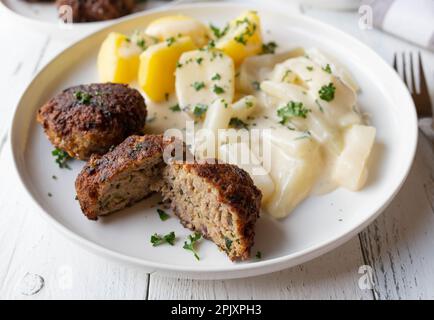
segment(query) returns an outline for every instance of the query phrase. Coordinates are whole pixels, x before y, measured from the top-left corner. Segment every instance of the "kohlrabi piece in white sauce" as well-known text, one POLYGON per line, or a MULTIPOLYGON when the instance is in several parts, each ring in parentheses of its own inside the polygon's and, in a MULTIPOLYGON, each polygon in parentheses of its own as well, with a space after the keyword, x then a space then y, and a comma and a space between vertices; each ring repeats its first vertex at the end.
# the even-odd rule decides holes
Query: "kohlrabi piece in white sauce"
POLYGON ((253 56, 246 58, 240 67, 236 80, 236 89, 237 91, 249 94, 253 94, 257 93, 260 83, 268 78, 275 65, 288 59, 304 55, 304 49, 300 48, 295 48, 297 49, 276 54, 268 54, 253 56))
MULTIPOLYGON (((309 156, 300 158, 292 156, 280 147, 272 142, 271 149, 272 166, 270 168, 270 175, 275 185, 275 190, 265 206, 268 213, 277 218, 282 218, 286 216, 303 200, 307 197, 314 185, 320 168, 319 162, 321 158, 314 152, 309 156)), ((310 139, 308 136, 304 138, 310 139)))
POLYGON ((354 125, 345 132, 345 142, 343 151, 338 157, 333 175, 336 182, 341 186, 353 191, 356 191, 362 188, 366 181, 367 177, 367 168, 366 163, 372 149, 374 143, 376 131, 375 127, 360 125, 354 125))
POLYGON ((274 183, 266 169, 262 166, 260 161, 252 152, 246 143, 235 143, 233 144, 225 144, 220 147, 219 154, 219 159, 227 163, 234 164, 248 172, 255 184, 262 192, 262 203, 266 203, 274 191, 274 183))
POLYGON ((335 75, 340 78, 343 82, 355 92, 359 91, 359 86, 352 76, 350 72, 341 64, 335 59, 321 51, 316 48, 312 48, 306 51, 307 56, 313 61, 320 65, 323 69, 335 75))

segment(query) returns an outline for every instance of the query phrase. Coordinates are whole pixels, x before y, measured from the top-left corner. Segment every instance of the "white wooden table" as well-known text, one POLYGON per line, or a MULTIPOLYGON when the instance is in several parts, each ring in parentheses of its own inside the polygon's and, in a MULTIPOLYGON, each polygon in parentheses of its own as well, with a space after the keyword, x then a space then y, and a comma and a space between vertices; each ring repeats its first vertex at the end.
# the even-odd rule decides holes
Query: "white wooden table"
MULTIPOLYGON (((343 246, 319 258, 291 269, 264 276, 245 279, 221 281, 203 281, 167 278, 109 261, 88 252, 72 243, 54 230, 39 217, 36 207, 28 200, 13 171, 7 133, 14 106, 27 83, 46 62, 68 44, 68 43, 22 27, 0 15, 0 91, 1 95, 0 112, 0 299, 7 299, 181 299, 387 299, 410 298, 415 299, 434 298, 434 155, 431 142, 421 135, 416 157, 412 170, 404 186, 387 210, 371 225, 343 246), (359 285, 364 270, 372 270, 373 290, 359 285), (44 284, 38 293, 29 295, 37 284, 44 278, 44 284)), ((394 51, 419 50, 411 45, 374 30, 360 30, 358 26, 358 14, 354 12, 331 12, 308 9, 304 13, 335 25, 365 42, 391 63, 394 51)), ((434 54, 422 51, 431 92, 434 95, 434 54)))

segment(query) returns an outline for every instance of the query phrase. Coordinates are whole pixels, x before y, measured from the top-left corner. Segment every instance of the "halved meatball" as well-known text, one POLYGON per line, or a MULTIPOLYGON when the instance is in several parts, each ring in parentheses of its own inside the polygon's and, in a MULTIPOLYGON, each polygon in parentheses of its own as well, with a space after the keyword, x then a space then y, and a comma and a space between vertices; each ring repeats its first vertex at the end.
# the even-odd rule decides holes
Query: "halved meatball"
POLYGON ((144 99, 138 91, 123 84, 104 83, 106 84, 97 84, 81 85, 69 88, 52 98, 38 110, 37 120, 43 127, 46 134, 53 145, 67 152, 72 157, 87 161, 93 153, 104 154, 112 147, 120 143, 128 136, 134 134, 142 134, 145 126, 147 112, 144 99))
POLYGON ((134 135, 129 137, 111 151, 102 156, 94 155, 88 162, 77 177, 75 184, 77 196, 83 213, 91 220, 96 220, 98 216, 107 214, 127 207, 141 200, 155 191, 155 186, 162 177, 162 170, 171 157, 182 160, 186 157, 185 145, 180 141, 173 138, 165 138, 161 135, 152 135, 138 136, 134 135))
POLYGON ((174 213, 178 216, 185 227, 200 233, 206 238, 212 241, 233 260, 244 260, 250 257, 250 250, 254 243, 255 224, 259 216, 262 193, 254 184, 248 173, 234 165, 219 163, 211 163, 204 162, 186 163, 172 162, 163 169, 163 182, 159 187, 165 201, 169 201, 174 213))
POLYGON ((95 220, 100 216, 122 209, 139 201, 154 192, 160 192, 165 202, 170 205, 185 227, 200 233, 206 238, 214 242, 221 250, 225 251, 231 260, 244 260, 250 257, 250 248, 254 245, 255 225, 259 215, 262 194, 255 186, 248 173, 234 165, 212 162, 196 162, 187 151, 184 143, 173 138, 166 140, 160 135, 146 135, 144 136, 131 136, 111 151, 103 156, 93 156, 76 179, 76 192, 82 210, 89 219, 95 220))
POLYGON ((72 22, 87 22, 108 20, 118 18, 128 14, 132 12, 136 4, 135 0, 56 0, 56 4, 59 11, 59 17, 68 23, 68 19, 72 18, 72 22), (68 11, 59 10, 64 6, 69 6, 72 11, 72 17, 67 17, 68 11))

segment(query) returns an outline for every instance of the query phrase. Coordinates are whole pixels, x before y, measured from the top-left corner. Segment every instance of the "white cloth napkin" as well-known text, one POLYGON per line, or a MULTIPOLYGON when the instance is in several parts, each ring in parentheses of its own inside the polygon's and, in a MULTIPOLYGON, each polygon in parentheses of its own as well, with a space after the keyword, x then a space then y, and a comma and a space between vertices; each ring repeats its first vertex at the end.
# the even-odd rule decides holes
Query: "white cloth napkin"
POLYGON ((366 0, 362 3, 371 7, 373 15, 373 21, 374 27, 378 28, 402 38, 428 49, 434 52, 434 0, 366 0))

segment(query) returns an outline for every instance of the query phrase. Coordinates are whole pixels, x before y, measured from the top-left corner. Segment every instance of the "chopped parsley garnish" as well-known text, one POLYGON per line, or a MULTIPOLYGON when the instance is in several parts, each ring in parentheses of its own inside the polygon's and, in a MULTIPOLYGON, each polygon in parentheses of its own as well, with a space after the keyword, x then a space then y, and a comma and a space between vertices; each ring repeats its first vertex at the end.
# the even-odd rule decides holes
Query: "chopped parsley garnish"
POLYGON ((257 251, 256 255, 254 256, 258 259, 261 259, 262 258, 262 254, 261 251, 257 251))
POLYGON ((225 245, 228 251, 232 250, 231 249, 231 248, 233 241, 230 239, 226 237, 225 238, 225 245))
POLYGON ((313 71, 313 67, 312 66, 308 66, 305 68, 309 71, 313 71))
POLYGON ((252 105, 254 105, 252 101, 248 100, 245 102, 246 108, 250 108, 254 106, 252 105))
POLYGON ((178 61, 176 65, 176 68, 181 68, 183 65, 178 61))
POLYGON ((193 88, 197 91, 201 90, 201 89, 205 88, 205 83, 203 82, 194 82, 192 85, 193 88))
POLYGON ((175 234, 173 231, 168 234, 164 235, 161 235, 156 233, 153 235, 151 237, 150 241, 154 247, 162 244, 167 243, 173 246, 176 238, 175 234))
POLYGON ((170 110, 174 112, 180 112, 181 110, 180 106, 178 105, 180 104, 176 104, 173 106, 169 107, 170 110))
POLYGON ((165 211, 161 209, 157 209, 157 212, 159 216, 162 221, 165 221, 170 218, 170 214, 169 216, 165 211))
POLYGON ((247 123, 246 123, 240 119, 236 117, 234 117, 230 119, 229 126, 237 128, 243 128, 247 129, 248 127, 247 123))
POLYGON ((257 81, 253 81, 252 84, 253 88, 257 91, 261 90, 260 89, 260 83, 257 81))
POLYGON ((227 25, 223 28, 221 29, 217 27, 212 24, 210 24, 210 28, 213 33, 215 37, 216 38, 218 39, 222 37, 226 34, 229 29, 229 25, 227 25))
POLYGON ((91 95, 88 93, 80 91, 78 91, 74 93, 75 100, 76 98, 78 102, 85 104, 89 104, 91 99, 91 95))
POLYGON ((214 84, 213 91, 214 93, 219 94, 223 94, 225 91, 222 87, 215 85, 214 84))
POLYGON ((334 98, 336 88, 332 82, 327 85, 322 86, 318 93, 321 99, 328 102, 332 101, 334 98))
POLYGON ((196 62, 200 65, 202 63, 203 59, 204 58, 200 57, 196 59, 196 62))
POLYGON ((332 72, 331 68, 329 64, 326 65, 326 66, 322 68, 324 71, 330 74, 332 73, 332 72))
POLYGON ((186 250, 191 251, 194 255, 194 256, 197 260, 201 260, 200 259, 197 253, 197 252, 194 247, 196 242, 201 239, 201 234, 197 233, 192 234, 194 235, 189 235, 188 237, 188 241, 190 242, 185 241, 184 244, 183 248, 186 250))
POLYGON ((207 50, 211 49, 215 47, 215 42, 214 40, 210 40, 207 45, 205 49, 207 50))
POLYGON ((67 161, 71 159, 71 158, 68 153, 58 148, 56 148, 56 149, 52 151, 52 156, 56 157, 55 158, 55 162, 59 165, 59 168, 65 168, 70 169, 70 168, 67 163, 67 161))
POLYGON ((165 40, 167 45, 167 46, 171 46, 176 40, 174 37, 170 37, 165 40))
POLYGON ((221 75, 219 73, 215 73, 211 79, 212 80, 214 81, 219 80, 221 79, 221 75))
POLYGON ((244 34, 241 34, 241 35, 234 37, 234 40, 239 43, 245 45, 247 44, 247 40, 244 38, 244 34))
POLYGON ((53 175, 52 178, 53 180, 57 180, 57 176, 53 175))
POLYGON ((272 41, 265 44, 262 44, 262 54, 274 54, 277 47, 277 46, 276 42, 272 41))
POLYGON ((136 45, 142 49, 142 50, 146 50, 147 46, 146 47, 146 43, 144 39, 139 39, 138 41, 137 39, 136 45))
POLYGON ((208 107, 207 105, 203 104, 196 104, 193 109, 193 114, 197 117, 199 117, 203 115, 207 111, 208 107))
POLYGON ((244 45, 246 45, 248 40, 255 32, 257 28, 257 25, 248 20, 247 17, 239 21, 238 19, 236 22, 237 27, 238 26, 244 23, 245 25, 246 23, 246 28, 244 32, 241 34, 235 37, 234 38, 235 41, 240 43, 244 45))
POLYGON ((290 73, 292 73, 292 71, 290 70, 286 70, 283 76, 282 77, 281 81, 284 82, 290 73))
POLYGON ((310 110, 304 107, 302 102, 298 102, 290 101, 285 105, 277 110, 277 114, 281 119, 280 124, 284 124, 292 117, 297 117, 306 118, 308 113, 310 110))

